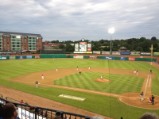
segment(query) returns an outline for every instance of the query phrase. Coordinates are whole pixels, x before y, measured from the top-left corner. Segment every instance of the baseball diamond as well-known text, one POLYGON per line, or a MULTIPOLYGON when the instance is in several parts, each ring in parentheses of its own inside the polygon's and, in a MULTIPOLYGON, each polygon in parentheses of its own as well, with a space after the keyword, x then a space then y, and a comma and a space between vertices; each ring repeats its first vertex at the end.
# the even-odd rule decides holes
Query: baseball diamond
POLYGON ((6 96, 12 97, 17 100, 23 100, 30 104, 35 105, 51 108, 64 110, 71 111, 75 113, 80 113, 92 116, 99 115, 107 117, 116 119, 122 117, 129 119, 131 119, 132 114, 134 118, 138 118, 143 112, 148 111, 154 112, 158 113, 159 105, 159 91, 158 93, 159 76, 158 72, 159 68, 158 64, 153 63, 152 66, 149 62, 129 61, 100 60, 80 59, 32 59, 28 60, 9 60, 0 62, 1 69, 0 70, 1 79, 0 93, 6 96), (151 95, 155 95, 155 101, 153 106, 150 101, 149 103, 149 98, 151 95), (81 101, 69 99, 70 97, 81 97, 85 99, 84 101, 81 101), (69 98, 62 98, 58 95, 70 95, 69 98), (143 100, 140 99, 140 94, 143 90, 143 100), (39 85, 37 88, 35 85, 35 81, 39 81, 39 85), (149 69, 152 69, 153 73, 149 74, 149 69), (138 74, 134 73, 134 70, 138 70, 138 74), (78 64, 78 72, 76 68, 78 64), (46 77, 42 79, 42 75, 46 77), (79 75, 79 70, 81 73, 79 75))

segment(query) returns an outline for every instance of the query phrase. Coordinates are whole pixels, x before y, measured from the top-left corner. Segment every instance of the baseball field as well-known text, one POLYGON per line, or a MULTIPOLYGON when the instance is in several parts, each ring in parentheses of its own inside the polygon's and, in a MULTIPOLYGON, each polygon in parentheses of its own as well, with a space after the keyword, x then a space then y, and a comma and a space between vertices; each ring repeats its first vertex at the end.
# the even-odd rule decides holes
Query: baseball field
POLYGON ((154 112, 159 114, 159 73, 159 65, 154 63, 133 61, 102 60, 80 59, 39 59, 17 60, 4 60, 0 61, 0 94, 11 97, 18 100, 22 99, 27 102, 34 105, 46 107, 56 109, 61 109, 65 111, 70 111, 74 113, 82 113, 82 109, 92 113, 97 115, 101 115, 115 119, 120 119, 121 115, 125 119, 139 118, 144 112, 154 112), (155 97, 155 103, 153 106, 149 101, 149 97, 153 94, 155 97), (140 93, 142 90, 144 93, 144 100, 140 100, 140 93), (46 104, 44 99, 51 101, 46 104), (38 82, 38 86, 35 85, 35 82, 38 82), (152 70, 152 73, 149 71, 152 70))

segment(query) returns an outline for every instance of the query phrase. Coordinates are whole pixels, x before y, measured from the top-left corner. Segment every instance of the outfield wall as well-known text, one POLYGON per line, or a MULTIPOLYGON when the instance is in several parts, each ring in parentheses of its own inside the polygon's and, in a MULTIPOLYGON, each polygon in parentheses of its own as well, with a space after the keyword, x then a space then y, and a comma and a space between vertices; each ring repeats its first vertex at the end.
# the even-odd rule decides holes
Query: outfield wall
POLYGON ((17 59, 21 60, 19 59, 32 59, 47 58, 69 58, 84 59, 96 59, 111 60, 118 60, 133 61, 140 61, 155 62, 159 62, 159 58, 157 57, 152 57, 152 58, 148 56, 146 57, 147 56, 142 57, 144 56, 118 56, 102 55, 94 55, 90 54, 92 55, 72 54, 38 54, 34 55, 16 55, 0 56, 0 60, 6 60, 10 59, 12 60, 17 59))

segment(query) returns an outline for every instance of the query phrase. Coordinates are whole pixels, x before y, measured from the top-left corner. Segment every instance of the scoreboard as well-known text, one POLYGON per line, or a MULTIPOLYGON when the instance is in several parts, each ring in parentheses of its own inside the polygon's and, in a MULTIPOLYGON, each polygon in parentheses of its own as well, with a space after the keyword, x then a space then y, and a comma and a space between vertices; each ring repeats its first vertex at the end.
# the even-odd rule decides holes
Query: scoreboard
POLYGON ((92 53, 92 47, 91 43, 85 42, 77 42, 79 43, 75 43, 75 49, 74 53, 92 53))

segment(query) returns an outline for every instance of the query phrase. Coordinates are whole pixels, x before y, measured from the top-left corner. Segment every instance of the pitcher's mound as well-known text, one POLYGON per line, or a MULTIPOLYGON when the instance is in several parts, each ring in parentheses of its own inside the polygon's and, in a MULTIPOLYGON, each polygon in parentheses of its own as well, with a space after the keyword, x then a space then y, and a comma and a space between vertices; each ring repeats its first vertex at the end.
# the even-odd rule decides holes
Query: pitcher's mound
POLYGON ((107 79, 103 79, 99 78, 95 80, 98 82, 109 82, 111 81, 107 79))

